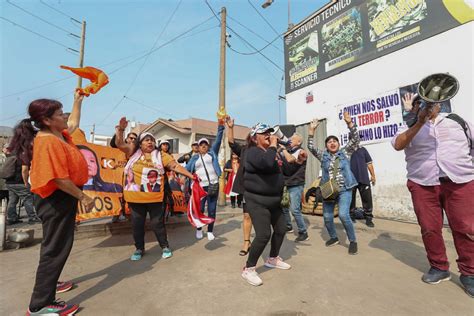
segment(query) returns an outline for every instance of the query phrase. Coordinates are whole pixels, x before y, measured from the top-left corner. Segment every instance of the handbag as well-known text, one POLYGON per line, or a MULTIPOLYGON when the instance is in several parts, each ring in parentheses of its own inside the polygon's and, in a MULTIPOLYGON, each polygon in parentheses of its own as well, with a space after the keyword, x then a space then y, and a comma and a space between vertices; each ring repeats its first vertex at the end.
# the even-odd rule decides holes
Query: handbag
POLYGON ((212 184, 204 161, 202 157, 202 155, 200 155, 201 161, 202 159, 203 166, 205 170, 206 176, 208 180, 209 184, 208 186, 207 195, 210 197, 214 197, 218 196, 219 192, 219 183, 216 183, 212 184))
POLYGON ((336 179, 336 171, 339 167, 339 158, 336 158, 336 161, 334 167, 334 172, 332 178, 330 178, 327 182, 320 184, 321 193, 324 201, 332 201, 336 200, 339 194, 340 189, 336 179))

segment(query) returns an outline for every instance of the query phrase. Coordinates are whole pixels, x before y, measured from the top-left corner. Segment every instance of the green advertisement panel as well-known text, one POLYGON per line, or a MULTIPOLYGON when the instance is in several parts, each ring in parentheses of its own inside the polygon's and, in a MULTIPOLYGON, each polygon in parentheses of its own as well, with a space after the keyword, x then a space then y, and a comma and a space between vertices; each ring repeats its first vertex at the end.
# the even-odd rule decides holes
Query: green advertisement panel
POLYGON ((470 21, 474 20, 474 10, 469 0, 340 0, 317 15, 311 17, 285 35, 285 68, 286 90, 287 94, 356 66, 385 55, 470 21))

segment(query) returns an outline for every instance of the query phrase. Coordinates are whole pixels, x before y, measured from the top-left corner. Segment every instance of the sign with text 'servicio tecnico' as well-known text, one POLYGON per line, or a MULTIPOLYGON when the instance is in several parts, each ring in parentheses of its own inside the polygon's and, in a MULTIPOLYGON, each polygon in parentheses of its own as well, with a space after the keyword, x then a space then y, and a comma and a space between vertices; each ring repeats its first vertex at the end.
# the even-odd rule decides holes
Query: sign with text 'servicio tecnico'
POLYGON ((284 38, 285 60, 285 88, 287 94, 364 63, 393 52, 435 35, 473 20, 474 12, 472 5, 472 0, 339 0, 320 13, 313 15, 287 33, 284 38))
POLYGON ((343 112, 348 112, 353 120, 357 125, 357 128, 360 138, 361 145, 364 145, 388 141, 395 135, 403 123, 402 114, 402 101, 400 97, 399 89, 395 89, 372 98, 363 99, 349 104, 339 105, 337 108, 339 119, 338 127, 341 146, 346 145, 349 139, 349 131, 343 117, 343 112))

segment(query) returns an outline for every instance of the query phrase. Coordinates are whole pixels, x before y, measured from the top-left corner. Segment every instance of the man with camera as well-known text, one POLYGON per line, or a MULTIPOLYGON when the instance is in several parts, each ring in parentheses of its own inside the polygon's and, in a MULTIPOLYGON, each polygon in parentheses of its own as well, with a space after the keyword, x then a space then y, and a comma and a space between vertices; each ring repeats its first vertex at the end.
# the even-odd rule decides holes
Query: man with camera
POLYGON ((474 127, 471 122, 467 122, 454 114, 440 113, 440 103, 423 103, 423 99, 412 94, 406 94, 403 99, 408 99, 413 105, 412 111, 417 114, 417 120, 408 127, 400 129, 392 140, 392 145, 397 151, 404 150, 407 164, 407 186, 411 194, 414 208, 421 229, 422 237, 431 269, 421 277, 424 282, 434 284, 450 279, 449 264, 442 234, 443 222, 443 209, 447 216, 458 255, 457 264, 461 273, 460 280, 468 296, 474 297, 474 171, 472 142, 474 138, 474 127))

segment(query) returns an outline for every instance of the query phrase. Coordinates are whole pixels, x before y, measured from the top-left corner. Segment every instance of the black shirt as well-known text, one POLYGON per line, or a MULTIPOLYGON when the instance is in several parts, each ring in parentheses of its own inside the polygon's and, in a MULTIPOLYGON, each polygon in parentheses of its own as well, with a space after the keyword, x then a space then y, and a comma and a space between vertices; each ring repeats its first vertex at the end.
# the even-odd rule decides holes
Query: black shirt
POLYGON ((237 143, 233 143, 229 142, 229 145, 233 153, 235 153, 240 159, 240 164, 236 174, 236 176, 233 183, 232 191, 239 194, 244 194, 245 190, 244 185, 244 172, 246 152, 247 147, 246 146, 242 146, 237 143))
MULTIPOLYGON (((295 162, 291 163, 288 162, 282 152, 281 156, 283 162, 282 169, 286 186, 294 186, 305 185, 306 164, 306 160, 301 164, 295 162)), ((300 149, 299 147, 289 150, 289 153, 292 155, 300 149)))
POLYGON ((269 147, 266 151, 258 147, 254 146, 247 149, 245 161, 244 184, 245 190, 252 193, 265 196, 281 196, 284 184, 283 176, 277 159, 277 151, 275 147, 269 147))
POLYGON ((368 152, 364 147, 361 147, 353 153, 351 157, 351 170, 355 177, 358 182, 366 185, 370 185, 370 181, 367 166, 367 164, 372 162, 372 158, 368 152))

